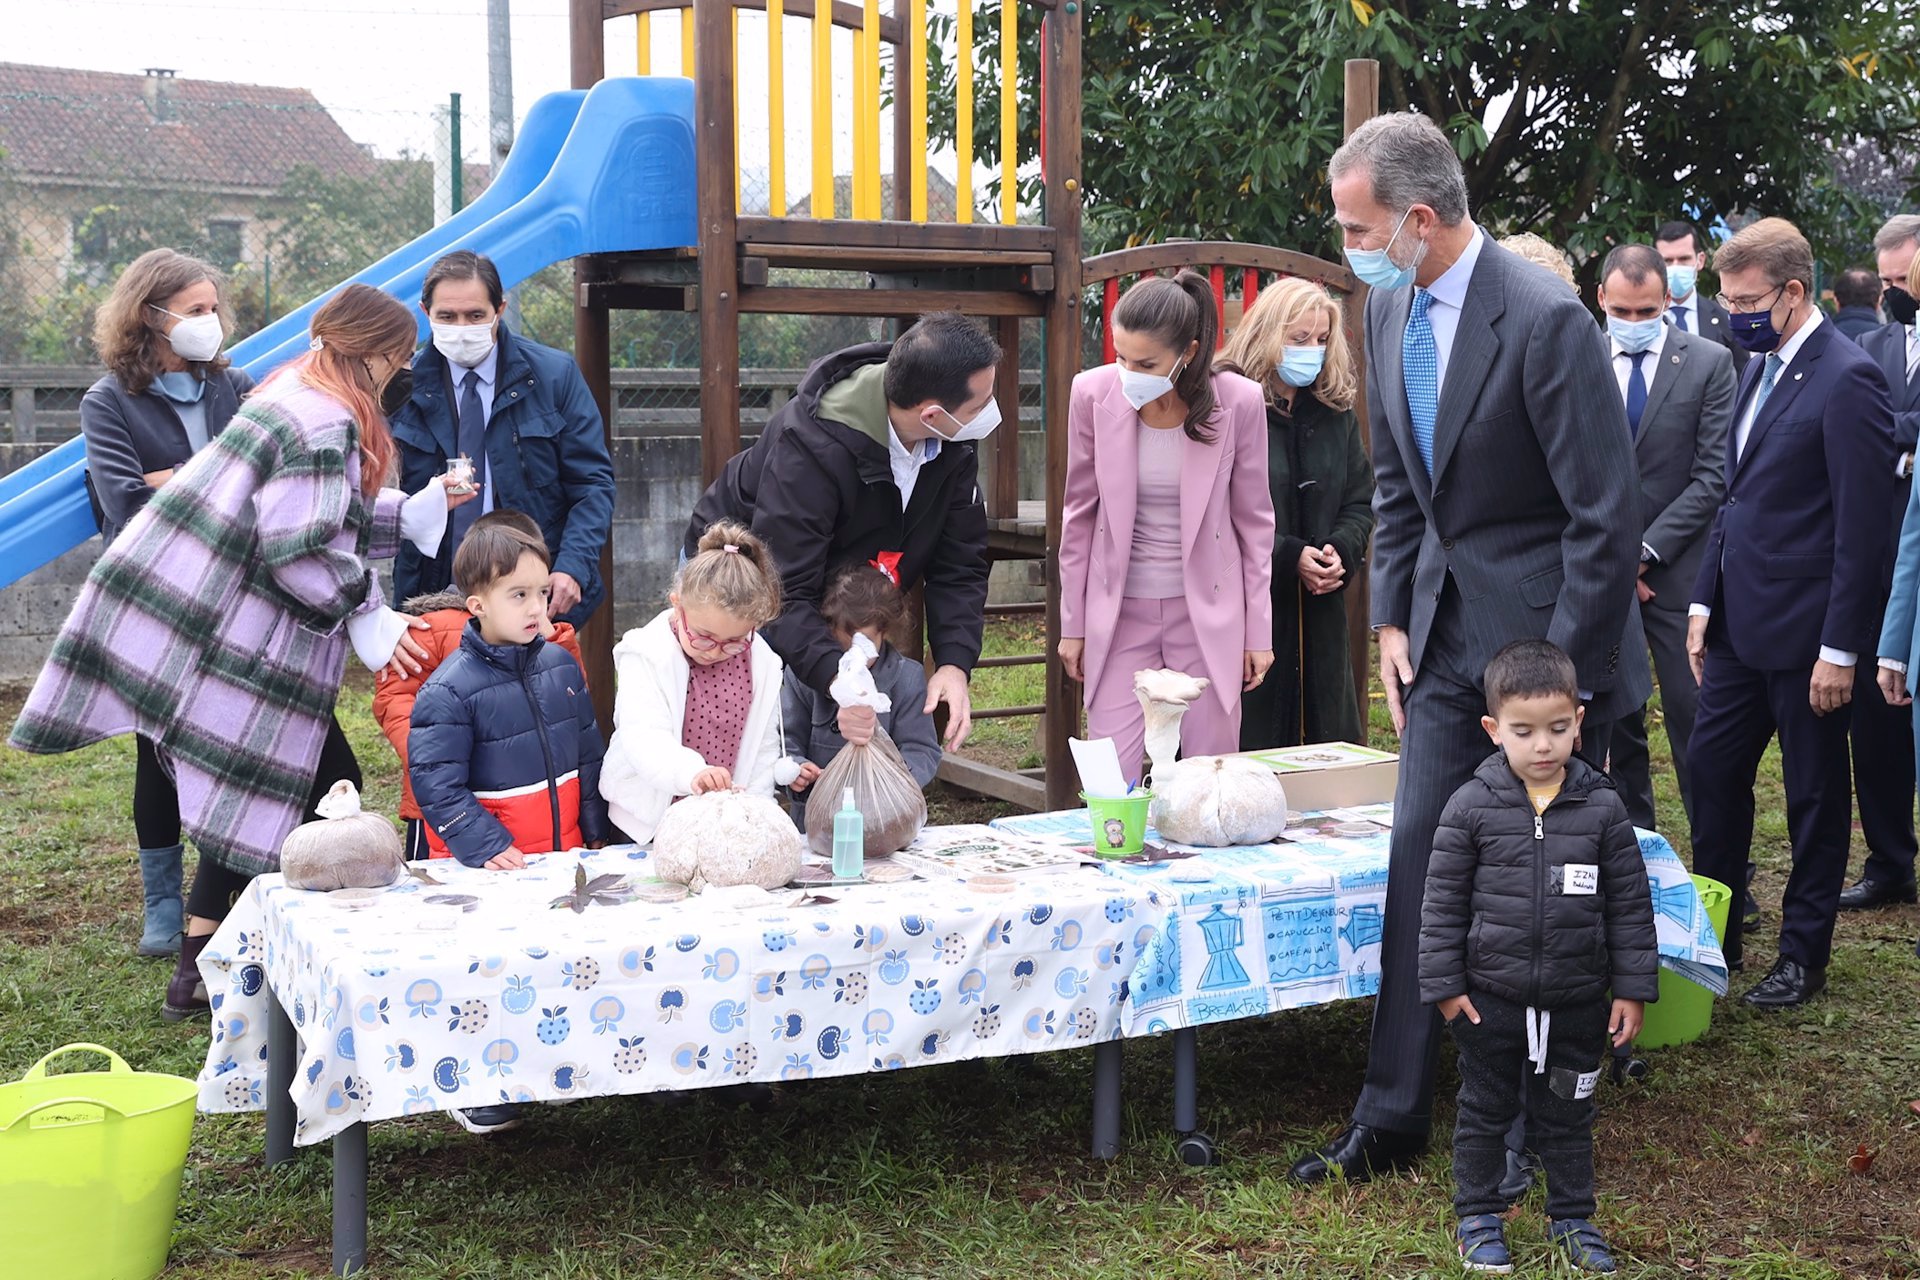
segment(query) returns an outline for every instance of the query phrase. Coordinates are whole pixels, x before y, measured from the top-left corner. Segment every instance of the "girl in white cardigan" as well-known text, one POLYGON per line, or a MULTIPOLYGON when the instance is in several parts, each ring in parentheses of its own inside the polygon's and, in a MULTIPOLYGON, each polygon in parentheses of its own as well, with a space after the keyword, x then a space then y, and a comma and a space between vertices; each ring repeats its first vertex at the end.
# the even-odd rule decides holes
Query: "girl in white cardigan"
POLYGON ((740 525, 722 522, 710 527, 676 578, 668 608, 643 627, 629 631, 614 650, 617 679, 614 731, 601 775, 601 791, 613 822, 635 843, 650 842, 668 807, 679 797, 732 788, 772 798, 776 786, 798 781, 802 768, 783 759, 784 737, 780 711, 784 665, 756 630, 780 614, 780 579, 766 544, 740 525))

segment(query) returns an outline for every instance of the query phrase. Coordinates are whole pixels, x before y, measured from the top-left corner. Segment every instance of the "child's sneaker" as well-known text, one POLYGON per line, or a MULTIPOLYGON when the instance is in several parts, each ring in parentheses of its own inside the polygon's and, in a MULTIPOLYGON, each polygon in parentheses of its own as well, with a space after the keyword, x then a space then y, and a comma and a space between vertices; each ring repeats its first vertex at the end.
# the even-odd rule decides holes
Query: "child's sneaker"
POLYGON ((493 1105, 454 1110, 452 1114, 456 1121, 469 1132, 478 1135, 486 1135, 516 1129, 522 1122, 520 1108, 514 1104, 493 1105))
POLYGON ((1609 1251, 1602 1235, 1589 1221, 1582 1219, 1564 1219, 1550 1222, 1548 1234, 1550 1242, 1563 1251, 1576 1269, 1599 1273, 1613 1273, 1616 1269, 1615 1261, 1609 1251))
POLYGON ((1504 1239, 1504 1226, 1501 1218, 1494 1214, 1477 1214, 1461 1219, 1457 1228, 1457 1242, 1464 1268, 1471 1273, 1509 1274, 1512 1270, 1512 1259, 1504 1239))

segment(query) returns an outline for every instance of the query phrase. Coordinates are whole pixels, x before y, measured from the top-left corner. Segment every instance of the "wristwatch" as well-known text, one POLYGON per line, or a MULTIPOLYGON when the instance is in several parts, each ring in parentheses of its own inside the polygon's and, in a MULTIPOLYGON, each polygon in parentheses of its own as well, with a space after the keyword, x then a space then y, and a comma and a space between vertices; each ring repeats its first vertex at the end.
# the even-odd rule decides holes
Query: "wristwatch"
POLYGON ((1641 563, 1652 564, 1660 564, 1660 558, 1648 544, 1643 542, 1641 546, 1640 559, 1641 563))

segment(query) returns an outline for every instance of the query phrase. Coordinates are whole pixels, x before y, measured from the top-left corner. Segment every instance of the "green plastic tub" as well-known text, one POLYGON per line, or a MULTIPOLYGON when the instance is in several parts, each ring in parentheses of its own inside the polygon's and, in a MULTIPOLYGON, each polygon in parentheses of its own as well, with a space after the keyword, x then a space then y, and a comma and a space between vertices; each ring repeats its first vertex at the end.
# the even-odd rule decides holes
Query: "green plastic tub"
MULTIPOLYGON (((1640 1048, 1654 1048, 1691 1043, 1704 1034, 1709 1028, 1714 998, 1713 992, 1663 967, 1659 973, 1659 1000, 1646 1008, 1642 1030, 1635 1043, 1640 1048)), ((1695 875, 1693 879, 1714 930, 1716 939, 1725 937, 1732 892, 1727 886, 1713 879, 1695 875)))
POLYGON ((0 1085, 0 1275, 68 1280, 149 1280, 165 1267, 195 1110, 197 1083, 178 1076, 134 1071, 116 1054, 100 1045, 71 1043, 46 1055, 18 1081, 0 1085), (110 1070, 48 1075, 48 1062, 75 1051, 93 1051, 110 1059, 110 1070))
POLYGON ((1081 797, 1088 806, 1093 846, 1099 857, 1118 859, 1142 853, 1152 792, 1144 790, 1133 796, 1111 798, 1095 797, 1082 792, 1081 797))

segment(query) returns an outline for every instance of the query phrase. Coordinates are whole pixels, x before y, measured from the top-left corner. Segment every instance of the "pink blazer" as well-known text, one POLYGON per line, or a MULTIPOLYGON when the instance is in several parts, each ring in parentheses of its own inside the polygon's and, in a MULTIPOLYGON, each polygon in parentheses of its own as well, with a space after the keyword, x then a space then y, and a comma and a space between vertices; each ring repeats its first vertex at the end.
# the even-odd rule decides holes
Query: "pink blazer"
MULTIPOLYGON (((1229 712, 1240 699, 1244 652, 1272 649, 1271 573, 1275 542, 1275 516, 1268 481, 1268 447, 1264 400, 1258 384, 1235 373, 1216 373, 1212 444, 1186 449, 1182 475, 1180 524, 1185 555, 1186 599, 1205 660, 1211 691, 1229 712)), ((1068 461, 1060 548, 1062 636, 1085 639, 1084 667, 1088 689, 1099 682, 1119 615, 1132 544, 1138 479, 1138 433, 1147 429, 1121 393, 1117 369, 1109 364, 1077 375, 1070 399, 1068 461)))

